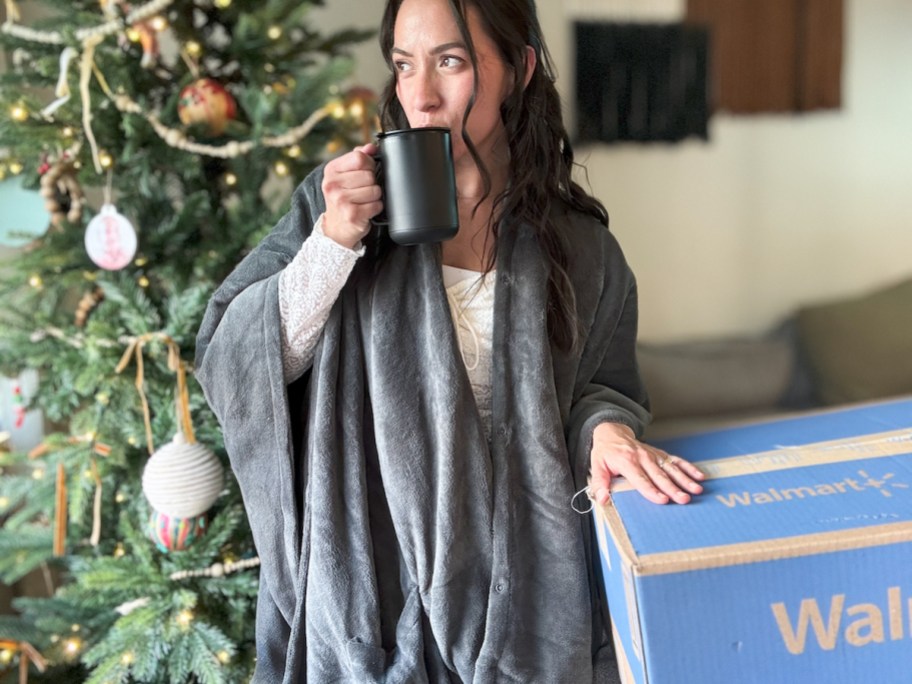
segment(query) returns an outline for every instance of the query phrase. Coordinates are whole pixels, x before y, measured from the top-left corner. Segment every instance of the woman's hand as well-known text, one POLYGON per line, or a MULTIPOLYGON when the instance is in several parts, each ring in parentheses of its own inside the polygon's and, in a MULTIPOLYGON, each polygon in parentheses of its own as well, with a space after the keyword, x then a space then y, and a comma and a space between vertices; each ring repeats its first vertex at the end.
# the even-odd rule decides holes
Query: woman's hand
POLYGON ((326 210, 323 217, 323 231, 326 236, 349 248, 354 248, 370 230, 370 219, 380 213, 383 207, 381 189, 376 181, 374 155, 377 151, 377 145, 370 143, 359 147, 327 163, 321 187, 326 201, 326 210))
POLYGON ((590 493, 597 503, 604 505, 610 499, 610 480, 616 476, 622 476, 647 499, 660 505, 673 501, 680 504, 689 503, 692 494, 699 494, 704 490, 698 481, 706 476, 694 465, 678 457, 672 457, 665 452, 637 440, 632 429, 625 425, 614 423, 601 423, 595 429, 592 437, 590 493))

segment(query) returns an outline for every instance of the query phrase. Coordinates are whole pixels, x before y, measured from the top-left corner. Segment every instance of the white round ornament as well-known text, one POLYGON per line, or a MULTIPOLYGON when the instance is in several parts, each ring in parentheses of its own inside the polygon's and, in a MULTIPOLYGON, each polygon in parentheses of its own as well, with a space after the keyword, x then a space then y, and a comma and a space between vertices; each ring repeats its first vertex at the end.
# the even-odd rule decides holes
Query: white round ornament
POLYGON ((105 270, 120 270, 130 263, 136 253, 137 247, 137 237, 135 229, 128 219, 119 213, 113 204, 104 204, 99 213, 89 222, 85 236, 85 245, 88 255, 96 265, 105 270))
POLYGON ((150 458, 145 467, 142 478, 143 493, 155 510, 170 517, 185 519, 202 515, 214 504, 223 489, 224 483, 223 467, 214 453, 199 443, 188 444, 183 434, 178 433, 171 442, 157 450, 150 458))

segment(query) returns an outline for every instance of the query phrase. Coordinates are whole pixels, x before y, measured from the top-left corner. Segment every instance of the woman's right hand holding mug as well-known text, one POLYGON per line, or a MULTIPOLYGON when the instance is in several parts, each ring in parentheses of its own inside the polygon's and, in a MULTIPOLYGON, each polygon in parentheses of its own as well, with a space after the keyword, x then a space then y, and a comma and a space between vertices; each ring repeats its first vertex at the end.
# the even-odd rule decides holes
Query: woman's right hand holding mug
POLYGON ((374 155, 379 151, 375 143, 368 143, 328 162, 324 170, 322 189, 326 203, 326 210, 323 217, 323 231, 325 235, 340 244, 353 250, 371 229, 370 219, 380 213, 383 208, 381 187, 377 184, 374 155))

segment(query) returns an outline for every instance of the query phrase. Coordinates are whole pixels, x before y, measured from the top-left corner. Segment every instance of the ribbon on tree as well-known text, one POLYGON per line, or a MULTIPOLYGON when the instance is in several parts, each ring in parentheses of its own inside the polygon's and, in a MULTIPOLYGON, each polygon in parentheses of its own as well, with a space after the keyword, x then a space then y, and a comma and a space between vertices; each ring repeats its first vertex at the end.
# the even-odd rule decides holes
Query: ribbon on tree
POLYGON ((5 639, 0 639, 0 652, 6 651, 20 654, 19 670, 19 684, 27 684, 29 667, 30 663, 35 665, 40 673, 44 673, 47 668, 47 662, 37 649, 27 642, 5 639))
MULTIPOLYGON (((55 556, 59 557, 65 554, 68 515, 66 474, 64 464, 59 462, 56 469, 55 509, 53 533, 53 552, 55 556)), ((99 546, 101 531, 102 482, 97 465, 97 460, 93 457, 91 461, 91 473, 96 486, 93 505, 93 523, 90 541, 93 546, 99 546)), ((68 438, 67 444, 74 445, 87 442, 93 453, 103 456, 108 456, 111 448, 105 444, 97 442, 93 433, 82 436, 68 438)), ((30 459, 36 459, 46 455, 53 448, 44 441, 36 447, 30 451, 28 455, 30 459)))
POLYGON ((21 21, 21 14, 15 0, 5 0, 6 12, 8 22, 16 22, 21 21))
POLYGON ((188 444, 192 444, 196 442, 189 409, 189 394, 187 389, 185 363, 181 358, 179 346, 170 336, 164 333, 148 333, 132 339, 129 344, 116 368, 117 373, 122 372, 130 362, 131 357, 135 358, 137 367, 135 385, 140 396, 143 412, 148 451, 150 455, 154 452, 154 443, 151 424, 151 414, 144 387, 145 383, 143 356, 143 348, 148 342, 157 341, 164 343, 168 351, 168 368, 177 374, 177 390, 176 405, 178 422, 188 444))

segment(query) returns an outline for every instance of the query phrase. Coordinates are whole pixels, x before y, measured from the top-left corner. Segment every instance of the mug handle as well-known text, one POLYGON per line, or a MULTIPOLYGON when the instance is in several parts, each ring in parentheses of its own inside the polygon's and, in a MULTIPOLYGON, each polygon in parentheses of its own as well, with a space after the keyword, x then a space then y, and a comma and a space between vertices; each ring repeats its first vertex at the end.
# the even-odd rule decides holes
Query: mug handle
MULTIPOLYGON (((379 154, 371 155, 375 163, 375 178, 382 191, 384 182, 382 160, 382 155, 379 154)), ((378 227, 388 227, 389 223, 385 201, 384 206, 380 213, 369 220, 371 224, 378 227)))

